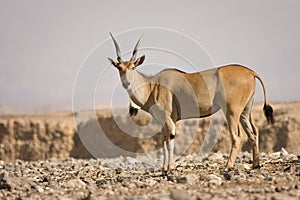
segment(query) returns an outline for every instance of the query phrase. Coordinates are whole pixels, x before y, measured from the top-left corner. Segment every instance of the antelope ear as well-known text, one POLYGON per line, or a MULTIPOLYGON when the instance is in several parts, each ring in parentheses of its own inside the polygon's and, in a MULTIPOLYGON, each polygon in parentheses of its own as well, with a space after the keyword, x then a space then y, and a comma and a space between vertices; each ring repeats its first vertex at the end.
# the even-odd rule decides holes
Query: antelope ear
POLYGON ((108 58, 108 59, 113 66, 118 68, 118 63, 112 59, 110 58, 108 58))
POLYGON ((135 67, 139 66, 140 65, 144 62, 145 58, 145 55, 144 55, 140 57, 134 62, 135 67))

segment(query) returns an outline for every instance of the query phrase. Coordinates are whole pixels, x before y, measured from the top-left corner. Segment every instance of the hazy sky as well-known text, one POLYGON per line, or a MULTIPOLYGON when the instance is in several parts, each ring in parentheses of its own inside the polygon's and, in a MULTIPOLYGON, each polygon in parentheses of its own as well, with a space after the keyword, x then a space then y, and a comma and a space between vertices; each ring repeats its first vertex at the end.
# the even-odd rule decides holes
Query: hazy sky
MULTIPOLYGON (((109 38, 108 31, 115 34, 135 28, 148 27, 159 27, 176 30, 194 39, 209 53, 216 65, 235 63, 243 64, 253 69, 262 76, 266 84, 270 101, 289 101, 300 100, 300 92, 298 88, 300 71, 300 27, 299 23, 300 15, 300 1, 280 0, 254 1, 191 1, 152 1, 24 1, 0 0, 0 106, 10 106, 35 105, 60 105, 56 109, 71 109, 73 84, 77 73, 81 65, 92 49, 109 38)), ((135 34, 130 41, 120 39, 121 49, 126 49, 133 46, 138 38, 135 34)), ((115 56, 111 41, 109 55, 99 55, 99 70, 106 67, 100 60, 115 56)), ((106 83, 103 95, 108 96, 115 83, 111 81, 106 83)), ((155 41, 149 33, 145 33, 145 45, 155 41)), ((113 77, 112 80, 118 80, 118 73, 112 69, 106 76, 113 77)), ((108 99, 99 97, 98 105, 109 106, 108 99)), ((151 60, 146 54, 146 60, 151 64, 151 60)), ((256 101, 263 101, 260 94, 256 101)), ((126 102, 126 95, 119 100, 126 102)), ((190 51, 191 55, 196 56, 197 52, 190 51)), ((170 43, 177 43, 170 39, 170 43)), ((202 68, 207 69, 208 65, 202 68)), ((97 94, 101 93, 100 88, 97 94)))

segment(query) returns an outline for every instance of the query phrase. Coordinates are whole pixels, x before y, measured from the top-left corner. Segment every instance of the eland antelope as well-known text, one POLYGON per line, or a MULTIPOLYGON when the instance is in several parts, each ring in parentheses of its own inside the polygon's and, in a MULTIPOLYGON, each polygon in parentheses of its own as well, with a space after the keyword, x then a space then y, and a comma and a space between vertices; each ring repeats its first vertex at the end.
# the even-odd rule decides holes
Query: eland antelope
POLYGON ((194 118, 201 118, 209 116, 220 110, 222 110, 226 119, 232 142, 231 151, 226 166, 226 170, 233 168, 236 157, 240 147, 241 140, 242 128, 245 131, 252 146, 253 154, 253 168, 259 168, 259 147, 258 143, 259 135, 258 131, 251 119, 251 111, 253 103, 255 90, 255 79, 259 80, 262 86, 264 94, 264 113, 269 123, 274 123, 273 110, 268 103, 266 96, 266 89, 262 80, 258 74, 251 70, 241 65, 228 65, 204 71, 193 73, 186 73, 182 71, 174 69, 167 69, 162 71, 154 76, 149 77, 135 69, 143 63, 146 55, 136 58, 142 36, 135 46, 131 59, 127 61, 122 60, 121 53, 118 43, 111 33, 110 34, 116 50, 117 60, 108 58, 112 65, 118 69, 122 85, 129 95, 130 99, 130 115, 135 115, 139 108, 151 114, 154 119, 163 124, 161 132, 164 158, 163 163, 163 172, 166 173, 174 168, 173 154, 176 122, 183 119, 194 118))

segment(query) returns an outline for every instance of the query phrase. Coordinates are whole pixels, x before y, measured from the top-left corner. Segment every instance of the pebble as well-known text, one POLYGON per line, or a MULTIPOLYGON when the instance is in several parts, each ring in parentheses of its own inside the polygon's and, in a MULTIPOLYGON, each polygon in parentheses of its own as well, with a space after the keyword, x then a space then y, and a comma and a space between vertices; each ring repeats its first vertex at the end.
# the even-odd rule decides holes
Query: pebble
POLYGON ((148 184, 151 188, 152 187, 156 184, 157 184, 157 181, 152 179, 150 179, 148 184))
POLYGON ((179 177, 175 180, 177 180, 177 183, 192 185, 194 185, 196 183, 196 179, 195 175, 191 174, 181 177, 179 177))
POLYGON ((219 153, 214 153, 208 156, 208 160, 212 161, 219 160, 223 160, 224 158, 222 153, 218 152, 219 153))
POLYGON ((209 184, 212 185, 221 185, 222 183, 222 178, 216 175, 212 174, 210 175, 209 176, 209 184))
POLYGON ((223 174, 225 180, 229 180, 227 181, 231 180, 232 176, 231 174, 226 172, 226 173, 223 174))
POLYGON ((39 193, 45 192, 43 191, 45 190, 41 187, 37 185, 36 188, 39 193))
POLYGON ((235 167, 241 172, 243 171, 247 171, 251 170, 251 168, 249 164, 245 163, 239 164, 241 163, 237 163, 235 167))
POLYGON ((5 164, 5 162, 1 160, 0 161, 0 169, 3 169, 5 164))
POLYGON ((79 179, 72 179, 68 181, 65 183, 66 188, 67 187, 72 188, 82 188, 86 186, 86 183, 79 179))
POLYGON ((282 158, 283 156, 284 158, 288 156, 289 154, 282 146, 280 154, 282 158))
POLYGON ((171 199, 176 200, 191 200, 192 198, 186 191, 179 189, 174 189, 172 190, 170 195, 171 199))
POLYGON ((11 184, 9 183, 9 179, 7 173, 1 173, 0 176, 0 190, 5 189, 5 190, 9 190, 10 192, 11 188, 11 184))

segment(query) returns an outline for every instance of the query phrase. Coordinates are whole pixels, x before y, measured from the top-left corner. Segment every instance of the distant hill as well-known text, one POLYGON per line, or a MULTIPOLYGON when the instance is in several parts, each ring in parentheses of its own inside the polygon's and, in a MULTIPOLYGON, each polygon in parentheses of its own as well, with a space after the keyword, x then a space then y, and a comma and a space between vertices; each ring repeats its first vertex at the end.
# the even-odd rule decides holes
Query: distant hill
POLYGON ((71 111, 72 109, 72 103, 56 103, 52 104, 48 103, 49 104, 35 104, 15 105, 6 105, 0 104, 0 115, 15 114, 26 114, 45 113, 55 112, 66 111, 71 111))

